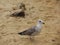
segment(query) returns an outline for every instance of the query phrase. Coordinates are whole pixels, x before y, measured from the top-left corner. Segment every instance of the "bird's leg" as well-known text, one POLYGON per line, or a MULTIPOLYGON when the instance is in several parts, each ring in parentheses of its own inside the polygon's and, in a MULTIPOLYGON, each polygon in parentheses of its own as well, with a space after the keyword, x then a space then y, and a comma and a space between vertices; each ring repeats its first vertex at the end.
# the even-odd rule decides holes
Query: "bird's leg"
POLYGON ((32 39, 31 35, 30 38, 31 39, 32 39))
POLYGON ((34 37, 32 36, 30 36, 30 40, 34 40, 34 37))

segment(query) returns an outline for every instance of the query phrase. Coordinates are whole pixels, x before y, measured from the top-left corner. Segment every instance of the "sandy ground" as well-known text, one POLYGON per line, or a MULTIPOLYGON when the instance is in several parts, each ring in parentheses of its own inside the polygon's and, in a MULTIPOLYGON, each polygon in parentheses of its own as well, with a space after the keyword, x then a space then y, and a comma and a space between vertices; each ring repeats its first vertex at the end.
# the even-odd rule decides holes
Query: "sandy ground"
POLYGON ((60 0, 0 0, 0 45, 60 45, 60 0), (16 33, 20 32, 23 31, 23 30, 35 25, 36 25, 36 21, 39 19, 40 19, 44 20, 45 24, 44 23, 43 28, 41 32, 41 33, 34 38, 36 40, 32 41, 27 38, 29 37, 27 36, 21 36, 16 33), (22 1, 26 6, 26 14, 25 18, 19 17, 15 18, 17 17, 12 17, 8 16, 12 13, 10 12, 18 9, 19 9, 19 6, 22 1))

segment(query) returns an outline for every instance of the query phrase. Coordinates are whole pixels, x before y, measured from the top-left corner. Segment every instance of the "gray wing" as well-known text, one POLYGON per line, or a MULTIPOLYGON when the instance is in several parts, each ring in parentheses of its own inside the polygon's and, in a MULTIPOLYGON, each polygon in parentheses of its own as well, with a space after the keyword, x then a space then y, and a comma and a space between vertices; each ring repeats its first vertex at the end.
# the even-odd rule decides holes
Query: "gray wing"
POLYGON ((21 32, 17 34, 24 35, 32 35, 36 30, 35 31, 36 26, 33 27, 28 29, 22 32, 21 32))

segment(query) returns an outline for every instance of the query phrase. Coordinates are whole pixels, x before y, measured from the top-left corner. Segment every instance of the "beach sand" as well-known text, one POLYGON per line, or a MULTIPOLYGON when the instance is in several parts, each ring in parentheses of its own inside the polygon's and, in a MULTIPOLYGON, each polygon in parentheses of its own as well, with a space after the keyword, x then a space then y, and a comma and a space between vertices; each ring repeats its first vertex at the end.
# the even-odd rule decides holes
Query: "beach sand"
POLYGON ((60 0, 0 0, 0 45, 60 45, 60 0), (29 37, 27 36, 20 36, 18 33, 22 31, 35 25, 36 25, 38 19, 40 19, 44 20, 45 24, 43 26, 42 30, 39 35, 36 36, 33 41, 29 40, 29 37), (25 18, 19 17, 12 17, 10 16, 12 11, 13 13, 14 11, 19 9, 19 7, 20 3, 24 3, 26 7, 26 8, 25 12, 26 10, 25 14, 26 12, 25 18))

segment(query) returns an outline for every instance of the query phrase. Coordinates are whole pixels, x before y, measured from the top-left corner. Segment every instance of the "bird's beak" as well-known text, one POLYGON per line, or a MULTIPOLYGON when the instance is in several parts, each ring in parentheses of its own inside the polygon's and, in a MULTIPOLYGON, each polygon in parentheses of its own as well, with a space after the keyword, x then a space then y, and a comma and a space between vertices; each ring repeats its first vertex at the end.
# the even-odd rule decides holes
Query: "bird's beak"
POLYGON ((45 24, 44 21, 43 24, 45 24))

